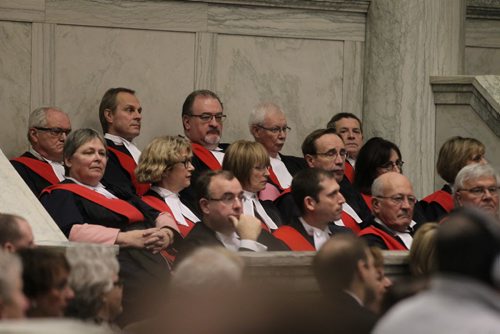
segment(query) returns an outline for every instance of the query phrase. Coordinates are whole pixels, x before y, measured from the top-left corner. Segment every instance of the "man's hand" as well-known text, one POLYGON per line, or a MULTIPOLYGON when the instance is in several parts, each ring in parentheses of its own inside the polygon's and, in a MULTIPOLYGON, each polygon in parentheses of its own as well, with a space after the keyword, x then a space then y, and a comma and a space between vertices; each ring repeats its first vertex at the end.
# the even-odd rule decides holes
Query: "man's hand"
POLYGON ((149 228, 151 229, 140 230, 136 230, 124 232, 119 233, 116 240, 116 244, 125 247, 130 247, 144 249, 148 250, 154 253, 156 253, 165 248, 169 246, 173 241, 173 231, 167 228, 149 228))
POLYGON ((260 234, 262 228, 260 220, 252 216, 245 215, 241 214, 239 219, 233 216, 229 216, 231 220, 235 226, 236 233, 238 234, 241 240, 245 239, 246 240, 251 240, 256 241, 260 234))

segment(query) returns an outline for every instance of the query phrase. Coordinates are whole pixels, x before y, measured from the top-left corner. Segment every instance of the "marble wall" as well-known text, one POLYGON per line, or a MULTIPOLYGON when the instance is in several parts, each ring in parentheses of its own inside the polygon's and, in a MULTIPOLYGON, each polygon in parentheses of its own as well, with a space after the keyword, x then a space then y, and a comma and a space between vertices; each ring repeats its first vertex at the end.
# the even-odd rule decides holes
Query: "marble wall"
POLYGON ((465 74, 474 75, 493 74, 500 75, 500 16, 495 19, 477 19, 471 18, 466 21, 466 37, 465 60, 465 74))
POLYGON ((308 1, 280 2, 245 1, 246 6, 241 6, 242 1, 135 1, 111 2, 104 0, 31 0, 23 2, 0 1, 0 78, 1 82, 0 97, 7 102, 5 113, 16 125, 0 123, 0 146, 8 157, 13 157, 26 149, 25 131, 29 112, 39 105, 57 105, 70 114, 74 128, 89 127, 100 129, 97 111, 101 96, 108 87, 125 86, 136 90, 144 110, 142 134, 136 141, 143 148, 154 136, 181 133, 180 111, 184 99, 194 88, 214 89, 221 97, 229 114, 222 140, 229 142, 239 138, 250 138, 247 123, 249 110, 262 100, 271 100, 281 104, 287 113, 292 130, 284 151, 290 154, 300 154, 300 145, 304 137, 315 128, 325 126, 332 114, 342 111, 349 111, 361 116, 363 100, 363 73, 365 26, 368 1, 324 1, 322 6, 315 6, 308 1))

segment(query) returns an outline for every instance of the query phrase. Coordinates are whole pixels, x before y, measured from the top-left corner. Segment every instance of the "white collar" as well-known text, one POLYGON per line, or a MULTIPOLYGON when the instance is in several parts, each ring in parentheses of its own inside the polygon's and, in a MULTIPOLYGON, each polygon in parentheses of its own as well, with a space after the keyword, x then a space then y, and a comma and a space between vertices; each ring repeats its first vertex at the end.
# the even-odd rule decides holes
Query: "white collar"
POLYGON ((322 230, 316 227, 310 225, 301 217, 299 217, 299 220, 308 234, 309 235, 313 237, 315 249, 319 250, 324 243, 330 238, 330 231, 328 227, 328 226, 324 229, 322 230))
POLYGON ((67 177, 68 180, 70 180, 79 185, 94 191, 108 198, 113 199, 117 199, 117 197, 106 189, 103 184, 99 182, 96 187, 85 184, 84 184, 75 179, 71 177, 67 177))
POLYGON ((115 145, 124 145, 125 147, 129 152, 132 156, 137 165, 138 161, 139 163, 139 157, 140 159, 141 152, 137 147, 132 141, 129 141, 122 137, 114 135, 107 133, 103 136, 107 139, 111 140, 115 145))

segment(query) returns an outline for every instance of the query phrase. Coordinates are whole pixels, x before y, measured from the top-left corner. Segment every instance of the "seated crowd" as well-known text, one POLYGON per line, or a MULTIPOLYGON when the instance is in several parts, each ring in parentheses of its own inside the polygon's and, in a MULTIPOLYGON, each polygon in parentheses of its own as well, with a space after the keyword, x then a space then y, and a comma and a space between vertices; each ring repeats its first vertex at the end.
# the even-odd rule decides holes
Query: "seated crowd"
MULTIPOLYGON (((381 333, 401 331, 402 319, 425 301, 435 305, 452 302, 460 297, 455 293, 463 286, 478 290, 500 289, 499 266, 496 256, 500 256, 499 175, 485 160, 485 146, 474 138, 453 137, 444 143, 439 153, 437 167, 439 175, 447 182, 443 188, 420 200, 415 195, 411 181, 403 173, 403 157, 397 145, 378 136, 364 142, 361 120, 351 113, 340 113, 333 116, 326 128, 315 129, 302 141, 302 158, 281 154, 289 130, 285 112, 275 103, 260 103, 249 115, 249 130, 255 141, 238 140, 230 144, 220 143, 225 115, 222 100, 213 92, 204 89, 191 92, 183 104, 181 117, 185 136, 164 136, 153 139, 142 152, 132 142, 141 133, 142 107, 134 91, 126 88, 111 88, 104 94, 98 112, 103 134, 87 127, 72 131, 69 115, 55 107, 38 108, 30 114, 28 128, 29 150, 10 162, 69 240, 94 246, 69 246, 65 254, 35 247, 30 225, 20 216, 0 214, 0 267, 9 269, 0 270, 0 318, 42 317, 70 317, 97 324, 113 332, 126 325, 130 332, 159 332, 167 322, 180 333, 204 330, 251 330, 253 323, 234 310, 243 298, 262 304, 262 309, 244 309, 258 320, 257 330, 284 331, 291 323, 284 311, 303 316, 316 326, 302 328, 304 332, 328 330, 339 333, 370 333, 380 317, 400 299, 427 289, 441 293, 442 300, 428 292, 390 310, 375 331, 381 333), (312 264, 323 297, 312 300, 299 295, 303 308, 290 306, 283 300, 277 305, 252 295, 253 287, 239 290, 244 264, 233 251, 318 251, 312 264), (410 250, 411 273, 421 281, 398 294, 383 271, 383 257, 379 250, 410 250), (217 317, 228 311, 240 323, 211 324, 207 316, 201 316, 208 328, 187 323, 188 301, 200 304, 192 309, 200 313, 213 306, 207 314, 217 317), (478 247, 472 254, 480 259, 463 261, 458 256, 469 246, 479 245, 482 240, 491 247, 478 247), (271 324, 265 312, 276 313, 279 325, 271 324), (211 305, 200 296, 207 298, 220 298, 220 305, 211 305), (480 276, 497 262, 493 276, 480 276), (235 290, 232 296, 224 296, 227 290, 235 290), (112 245, 120 246, 116 257, 112 245), (174 319, 174 315, 182 316, 185 322, 174 319), (471 231, 470 236, 455 226, 471 231), (313 314, 311 308, 323 310, 313 314)), ((500 315, 499 297, 486 313, 500 315)), ((462 295, 471 299, 471 307, 484 301, 470 293, 462 295)), ((485 330, 499 324, 485 314, 485 330)), ((450 313, 449 319, 460 319, 450 313)), ((302 325, 296 324, 299 333, 302 325)))

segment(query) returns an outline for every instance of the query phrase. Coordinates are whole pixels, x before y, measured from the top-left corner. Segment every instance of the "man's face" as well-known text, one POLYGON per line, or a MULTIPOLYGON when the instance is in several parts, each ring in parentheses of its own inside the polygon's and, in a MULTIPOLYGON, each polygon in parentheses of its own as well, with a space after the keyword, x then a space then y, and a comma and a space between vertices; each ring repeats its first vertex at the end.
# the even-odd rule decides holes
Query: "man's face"
POLYGON ((223 127, 222 121, 218 121, 214 116, 208 121, 202 120, 199 116, 205 115, 212 116, 221 115, 224 113, 221 105, 217 99, 211 97, 201 96, 197 96, 194 101, 192 108, 192 116, 184 115, 183 118, 183 124, 186 136, 193 142, 201 145, 209 149, 217 148, 221 138, 223 127))
POLYGON ((229 217, 233 216, 238 219, 242 213, 242 204, 241 197, 243 193, 242 187, 239 181, 235 178, 228 180, 224 177, 220 175, 212 178, 208 188, 210 196, 210 199, 200 199, 200 206, 203 212, 204 220, 210 227, 216 231, 224 233, 235 230, 233 224, 229 217))
POLYGON ((27 248, 32 248, 34 245, 34 239, 31 227, 27 221, 23 219, 17 219, 18 226, 21 234, 21 238, 15 242, 15 245, 16 251, 19 250, 27 248))
POLYGON ((29 136, 33 149, 46 159, 53 161, 62 162, 63 156, 63 147, 68 134, 71 129, 70 121, 67 115, 60 111, 52 109, 49 109, 46 113, 46 118, 47 124, 43 127, 44 129, 38 128, 40 129, 33 128, 29 129, 29 136))
POLYGON ((388 227, 396 231, 405 232, 409 226, 412 220, 415 202, 415 197, 411 183, 406 177, 401 174, 394 172, 390 172, 380 176, 384 178, 382 197, 373 196, 372 201, 372 208, 374 216, 380 219, 388 227))
POLYGON ((255 139, 255 141, 261 143, 266 149, 271 157, 276 157, 283 147, 285 143, 287 135, 287 131, 283 131, 287 126, 287 121, 285 115, 280 111, 271 111, 266 113, 263 123, 259 125, 253 125, 251 132, 255 139))
POLYGON ((132 94, 124 92, 118 93, 116 98, 117 106, 114 112, 113 110, 106 109, 104 113, 106 119, 108 123, 108 133, 114 135, 122 137, 129 141, 131 141, 140 134, 142 115, 142 108, 136 96, 132 94))
POLYGON ((455 195, 458 203, 460 206, 475 207, 480 209, 485 212, 494 216, 498 217, 499 213, 499 198, 498 185, 494 176, 486 176, 484 177, 480 177, 476 179, 471 179, 464 182, 463 188, 458 190, 455 195))
POLYGON ((313 204, 314 212, 317 218, 319 223, 326 223, 331 222, 337 220, 341 218, 342 210, 342 205, 346 202, 343 196, 340 192, 340 188, 338 184, 335 179, 331 178, 326 178, 320 182, 322 189, 318 195, 318 201, 313 204))
POLYGON ((363 137, 362 130, 359 123, 356 119, 352 118, 342 118, 335 123, 336 132, 341 136, 345 144, 345 147, 349 155, 352 159, 356 159, 359 152, 363 144, 363 137))
POLYGON ((344 176, 345 160, 346 156, 344 143, 338 135, 334 134, 325 134, 317 139, 315 143, 316 149, 316 155, 306 155, 305 158, 309 166, 333 172, 337 182, 341 182, 344 176))

